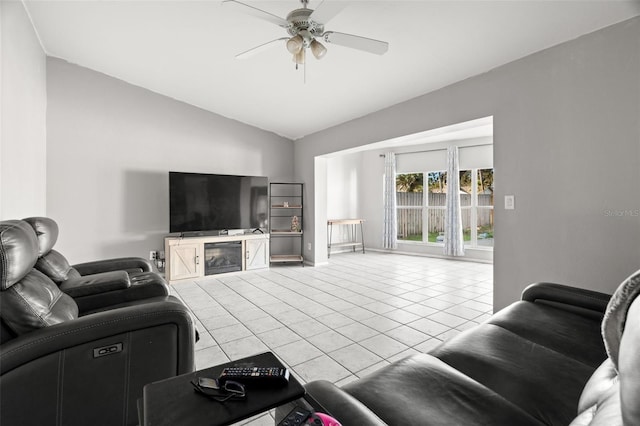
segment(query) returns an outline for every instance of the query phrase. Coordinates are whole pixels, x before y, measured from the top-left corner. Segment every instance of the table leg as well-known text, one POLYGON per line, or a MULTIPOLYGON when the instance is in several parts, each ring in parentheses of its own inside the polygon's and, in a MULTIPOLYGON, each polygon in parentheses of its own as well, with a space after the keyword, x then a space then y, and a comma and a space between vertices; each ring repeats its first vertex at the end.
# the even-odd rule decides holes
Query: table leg
MULTIPOLYGON (((357 229, 354 223, 351 226, 351 241, 356 244, 357 240, 357 229)), ((352 251, 355 253, 356 249, 356 247, 354 243, 353 247, 352 251)))

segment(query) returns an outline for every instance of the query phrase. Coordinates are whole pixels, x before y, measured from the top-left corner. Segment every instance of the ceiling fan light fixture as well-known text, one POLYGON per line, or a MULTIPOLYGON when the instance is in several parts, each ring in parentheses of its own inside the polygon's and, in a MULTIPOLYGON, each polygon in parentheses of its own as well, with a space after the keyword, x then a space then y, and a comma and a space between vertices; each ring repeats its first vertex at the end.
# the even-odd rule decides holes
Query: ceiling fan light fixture
POLYGON ((310 44, 311 53, 312 52, 316 59, 321 59, 326 55, 327 51, 326 47, 321 43, 314 39, 310 44))
POLYGON ((299 54, 300 51, 303 50, 304 45, 304 41, 302 37, 303 36, 297 35, 293 37, 292 37, 287 41, 286 46, 288 51, 294 55, 299 54))
POLYGON ((297 65, 303 65, 305 62, 305 49, 301 49, 299 52, 293 55, 293 60, 296 64, 297 65))

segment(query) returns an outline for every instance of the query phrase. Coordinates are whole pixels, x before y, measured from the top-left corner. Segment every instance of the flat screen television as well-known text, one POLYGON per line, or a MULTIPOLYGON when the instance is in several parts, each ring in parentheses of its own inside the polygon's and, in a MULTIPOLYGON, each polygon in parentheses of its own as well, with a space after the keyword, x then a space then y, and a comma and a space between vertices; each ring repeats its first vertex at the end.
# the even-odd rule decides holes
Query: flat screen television
POLYGON ((239 229, 250 230, 259 229, 265 231, 268 225, 268 178, 259 176, 246 176, 211 174, 175 172, 169 172, 170 224, 170 233, 176 233, 207 232, 239 229))

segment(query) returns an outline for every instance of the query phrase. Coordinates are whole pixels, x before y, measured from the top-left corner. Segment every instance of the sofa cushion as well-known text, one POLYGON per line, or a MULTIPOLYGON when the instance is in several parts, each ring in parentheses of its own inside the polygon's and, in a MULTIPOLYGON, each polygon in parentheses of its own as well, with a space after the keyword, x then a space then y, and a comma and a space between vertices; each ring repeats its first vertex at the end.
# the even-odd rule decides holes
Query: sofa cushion
POLYGON ((58 239, 59 231, 57 223, 52 219, 45 217, 29 217, 29 218, 22 219, 29 224, 34 230, 38 239, 38 244, 39 248, 38 252, 38 256, 42 256, 49 252, 53 247, 58 239))
POLYGON ((594 318, 589 318, 561 309, 539 303, 521 302, 514 303, 492 316, 487 322, 496 325, 530 341, 553 350, 595 368, 596 368, 607 358, 602 341, 600 330, 600 321, 594 318))
POLYGON ((65 281, 71 279, 78 279, 81 275, 70 265, 65 257, 55 250, 51 250, 47 253, 37 259, 36 268, 46 275, 57 284, 60 284, 65 281))
POLYGON ((483 324, 473 329, 461 333, 433 350, 431 354, 500 395, 543 423, 549 425, 566 425, 573 421, 582 389, 595 368, 525 338, 494 324, 483 324))
POLYGON ((0 290, 6 290, 19 281, 33 268, 36 262, 38 253, 37 238, 34 231, 26 222, 17 220, 7 220, 0 223, 0 290))
MULTIPOLYGON (((18 335, 26 333, 36 329, 77 317, 78 313, 77 306, 69 296, 63 294, 55 284, 43 274, 33 268, 38 254, 37 238, 35 232, 27 222, 15 220, 0 222, 0 315, 5 326, 12 330, 14 334, 18 335)), ((2 340, 7 339, 9 333, 3 332, 2 340)))
MULTIPOLYGON (((430 425, 539 425, 535 418, 514 405, 502 396, 459 372, 435 357, 425 354, 419 354, 404 359, 385 367, 368 376, 344 386, 343 390, 353 396, 365 405, 384 421, 391 425, 407 425, 411 424, 430 425)), ((311 394, 312 397, 322 403, 323 395, 311 394)))
POLYGON ((73 319, 78 317, 78 307, 71 297, 65 294, 47 277, 37 270, 33 270, 9 288, 0 292, 0 310, 3 320, 9 328, 19 335, 27 333, 37 329, 49 326, 73 319))

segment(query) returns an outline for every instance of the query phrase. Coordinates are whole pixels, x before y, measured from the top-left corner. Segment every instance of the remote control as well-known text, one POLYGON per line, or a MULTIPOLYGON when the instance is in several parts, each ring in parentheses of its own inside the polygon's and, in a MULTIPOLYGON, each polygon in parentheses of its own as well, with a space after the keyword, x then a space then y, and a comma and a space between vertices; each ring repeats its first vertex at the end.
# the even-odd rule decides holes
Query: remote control
POLYGON ((245 385, 252 386, 274 387, 288 385, 289 375, 289 369, 280 367, 231 367, 224 369, 218 379, 219 382, 222 386, 227 380, 236 381, 245 385))
POLYGON ((299 408, 295 407, 277 426, 299 426, 304 425, 306 420, 311 416, 311 412, 303 408, 299 408))

